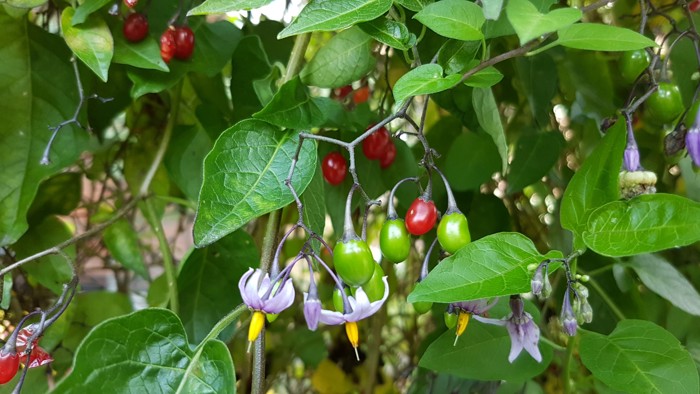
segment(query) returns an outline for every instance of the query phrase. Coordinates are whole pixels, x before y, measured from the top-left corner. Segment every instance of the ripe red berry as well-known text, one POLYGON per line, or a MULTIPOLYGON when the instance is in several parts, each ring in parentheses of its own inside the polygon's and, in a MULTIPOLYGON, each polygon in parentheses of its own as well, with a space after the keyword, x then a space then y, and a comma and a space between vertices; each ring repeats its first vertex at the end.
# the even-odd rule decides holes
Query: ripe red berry
POLYGON ((139 0, 123 0, 124 4, 129 8, 133 8, 137 5, 138 1, 139 0))
POLYGON ((394 142, 390 139, 386 147, 383 155, 380 159, 380 167, 383 169, 387 168, 392 165, 395 159, 397 152, 397 150, 394 142))
POLYGON ((175 28, 170 27, 163 33, 160 39, 160 50, 162 59, 168 64, 174 55, 175 55, 176 49, 175 28))
MULTIPOLYGON (((364 154, 368 159, 373 160, 377 160, 381 159, 384 155, 385 150, 390 140, 389 132, 383 126, 362 141, 362 149, 364 154)), ((372 125, 370 128, 374 126, 372 125)))
POLYGON ((426 233, 434 227, 437 219, 437 210, 434 203, 431 201, 426 201, 421 197, 415 199, 409 208, 405 220, 406 228, 408 232, 414 235, 421 235, 426 233))
POLYGON ((0 351, 0 384, 4 384, 12 380, 18 371, 19 367, 20 357, 14 349, 14 347, 11 352, 4 347, 0 351))
POLYGON ((338 88, 334 89, 334 93, 336 97, 340 100, 342 100, 349 94, 353 91, 353 89, 352 85, 347 85, 340 88, 338 88))
POLYGON ((356 104, 360 104, 366 102, 370 96, 369 87, 365 86, 363 86, 356 91, 353 96, 353 102, 356 104))
POLYGON ((190 58, 194 50, 195 38, 193 31, 191 30, 189 26, 180 26, 175 29, 175 45, 176 47, 174 56, 178 59, 182 60, 186 60, 190 58))
POLYGON ((127 18, 124 23, 123 30, 124 37, 131 42, 140 42, 148 35, 148 31, 149 27, 147 18, 143 14, 139 13, 131 13, 127 18))
POLYGON ((343 182, 347 174, 347 164, 345 159, 340 152, 335 151, 327 154, 322 161, 322 170, 324 178, 330 185, 337 185, 343 182))
POLYGON ((691 2, 688 4, 688 9, 692 12, 698 12, 696 11, 700 10, 700 0, 696 0, 691 2))

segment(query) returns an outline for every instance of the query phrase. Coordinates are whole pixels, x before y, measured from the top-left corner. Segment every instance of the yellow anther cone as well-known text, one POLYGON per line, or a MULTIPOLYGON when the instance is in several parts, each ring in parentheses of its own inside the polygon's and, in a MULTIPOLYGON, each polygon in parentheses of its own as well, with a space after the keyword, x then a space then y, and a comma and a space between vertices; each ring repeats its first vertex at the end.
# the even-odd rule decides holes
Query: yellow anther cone
POLYGON ((256 340, 260 334, 264 326, 265 322, 265 314, 259 311, 255 311, 252 316, 251 321, 249 327, 248 335, 249 345, 250 350, 250 344, 256 340))
POLYGON ((346 322, 345 325, 346 333, 349 340, 355 350, 356 356, 359 362, 359 354, 357 349, 359 345, 359 333, 358 326, 356 322, 346 322))
POLYGON ((456 330, 456 337, 453 345, 456 345, 457 341, 462 334, 463 334, 466 329, 470 319, 471 315, 471 314, 461 311, 460 312, 458 318, 458 320, 456 330))

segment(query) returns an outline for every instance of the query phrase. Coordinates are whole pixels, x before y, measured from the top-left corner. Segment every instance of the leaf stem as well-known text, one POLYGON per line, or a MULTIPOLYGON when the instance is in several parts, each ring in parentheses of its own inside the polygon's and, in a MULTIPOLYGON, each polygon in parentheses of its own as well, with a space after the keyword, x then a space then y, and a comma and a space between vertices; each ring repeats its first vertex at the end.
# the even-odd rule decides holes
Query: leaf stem
POLYGON ((240 315, 248 309, 245 304, 241 304, 235 308, 235 309, 218 321, 215 325, 207 335, 198 346, 199 347, 203 346, 203 344, 210 340, 217 338, 220 333, 225 329, 234 321, 239 318, 240 315))
POLYGON ((567 345, 565 357, 563 367, 563 391, 565 394, 569 394, 573 392, 572 389, 570 374, 574 348, 575 348, 577 337, 575 336, 570 338, 567 345))
POLYGON ((588 282, 590 285, 599 295, 608 306, 615 315, 618 320, 625 320, 626 318, 622 311, 618 307, 612 299, 598 283, 594 278, 590 277, 588 282))

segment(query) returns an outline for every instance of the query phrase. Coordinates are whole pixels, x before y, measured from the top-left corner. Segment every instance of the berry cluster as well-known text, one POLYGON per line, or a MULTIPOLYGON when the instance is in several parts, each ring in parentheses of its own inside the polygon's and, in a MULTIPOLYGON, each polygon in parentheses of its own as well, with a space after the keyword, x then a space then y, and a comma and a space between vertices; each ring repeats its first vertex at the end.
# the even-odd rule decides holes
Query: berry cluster
MULTIPOLYGON (((362 149, 365 156, 371 160, 378 160, 382 169, 386 169, 392 165, 396 157, 397 151, 395 144, 386 128, 381 126, 377 131, 369 135, 366 139, 362 141, 362 149)), ((324 178, 330 185, 339 185, 345 180, 348 170, 347 162, 344 156, 338 151, 332 151, 325 156, 322 161, 322 170, 324 178)), ((370 125, 367 130, 375 126, 370 125)))
POLYGON ((160 50, 162 59, 167 63, 169 63, 173 57, 180 60, 186 60, 190 58, 193 52, 195 39, 193 32, 187 25, 175 27, 170 25, 161 36, 160 41, 160 50))

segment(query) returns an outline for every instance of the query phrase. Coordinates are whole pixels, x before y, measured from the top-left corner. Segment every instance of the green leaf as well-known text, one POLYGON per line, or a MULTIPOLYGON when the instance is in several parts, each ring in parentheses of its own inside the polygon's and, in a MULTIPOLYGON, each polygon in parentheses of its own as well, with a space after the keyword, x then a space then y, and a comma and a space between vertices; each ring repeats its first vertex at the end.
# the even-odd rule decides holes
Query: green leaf
POLYGON ((48 0, 7 0, 7 4, 12 7, 19 8, 32 8, 37 7, 44 4, 48 2, 48 0))
POLYGON ((480 40, 484 38, 481 28, 485 21, 485 19, 482 8, 472 2, 465 0, 444 0, 431 4, 425 7, 413 17, 438 34, 446 37, 465 41, 476 40, 480 40))
POLYGON ((409 50, 416 42, 416 36, 410 32, 406 26, 402 23, 382 17, 379 18, 368 22, 360 23, 358 26, 366 33, 379 42, 400 50, 409 50))
POLYGON ((501 163, 499 159, 499 152, 490 137, 484 134, 469 133, 465 133, 454 139, 448 152, 444 167, 445 174, 450 181, 450 185, 454 190, 461 191, 478 189, 484 183, 490 180, 492 175, 500 170, 501 163), (473 152, 466 156, 465 152, 473 152))
POLYGON ((106 82, 108 78, 108 72, 114 50, 114 42, 109 28, 104 20, 98 14, 90 15, 86 21, 79 26, 73 26, 71 21, 75 12, 74 8, 68 7, 63 11, 61 18, 61 27, 66 43, 77 57, 91 69, 102 81, 106 82))
POLYGON ((272 0, 207 0, 190 10, 187 14, 188 16, 197 15, 222 14, 232 11, 245 10, 250 10, 262 7, 272 2, 272 0))
MULTIPOLYGON (((178 313, 182 320, 190 342, 196 344, 202 342, 217 322, 242 302, 237 286, 241 276, 252 266, 256 266, 259 262, 260 256, 252 238, 248 233, 239 230, 204 248, 193 250, 186 258, 178 275, 177 282, 180 308, 178 313)), ((220 334, 219 338, 223 340, 229 340, 234 330, 232 326, 220 334)))
POLYGON ((474 88, 472 95, 472 100, 475 112, 479 123, 486 133, 490 135, 498 149, 501 159, 501 170, 504 174, 508 165, 508 148, 500 116, 500 113, 491 88, 474 88))
POLYGON ((579 350, 583 364, 600 380, 611 388, 625 392, 642 393, 696 393, 700 391, 698 372, 689 354, 672 334, 651 322, 640 320, 624 320, 619 322, 614 331, 607 336, 581 329, 581 342, 579 350))
MULTIPOLYGON (((465 332, 454 345, 455 335, 454 329, 445 332, 431 344, 420 359, 419 366, 441 373, 448 374, 461 378, 485 381, 497 381, 501 380, 516 381, 522 381, 541 374, 549 365, 553 356, 552 348, 541 341, 539 347, 543 358, 541 363, 536 362, 524 349, 512 364, 507 361, 511 347, 511 339, 505 327, 486 324, 472 319, 465 332)), ((525 308, 531 313, 536 314, 536 309, 529 302, 525 308)), ((491 312, 507 302, 501 301, 491 312)), ((503 315, 508 307, 503 306, 503 315)))
POLYGON ((26 18, 14 19, 5 13, 4 8, 0 7, 0 24, 4 33, 0 36, 0 81, 0 111, 3 115, 3 126, 0 130, 0 145, 4 152, 0 157, 0 176, 2 183, 0 190, 0 247, 14 243, 27 229, 26 215, 41 181, 58 172, 75 161, 86 145, 86 133, 72 125, 63 128, 58 135, 50 152, 51 163, 45 166, 38 164, 51 134, 46 125, 55 125, 72 117, 79 101, 73 71, 68 61, 70 54, 62 39, 29 23, 26 18))
POLYGON ((231 61, 231 76, 230 89, 234 110, 234 119, 241 120, 249 117, 255 112, 263 108, 253 86, 253 81, 262 79, 269 75, 272 69, 266 51, 259 36, 244 36, 236 48, 231 61))
POLYGON ((632 267, 643 283, 650 289, 672 303, 673 305, 686 312, 693 315, 700 316, 700 295, 690 282, 671 264, 664 259, 656 255, 648 254, 633 257, 626 266, 632 267))
POLYGON ((50 215, 68 215, 79 205, 82 195, 82 174, 75 172, 65 172, 54 176, 41 183, 27 214, 27 219, 30 224, 38 224, 50 215))
POLYGON ((544 34, 559 30, 573 24, 582 18, 582 13, 579 9, 566 7, 556 9, 546 14, 540 13, 536 7, 529 0, 509 0, 506 10, 507 17, 519 37, 521 45, 544 34))
MULTIPOLYGON (((492 65, 481 70, 467 78, 464 83, 465 85, 476 88, 489 88, 495 85, 500 82, 503 78, 503 74, 494 67, 492 65)), ((474 68, 478 63, 478 61, 471 63, 474 68)))
POLYGON ((586 228, 588 217, 593 210, 609 202, 618 200, 620 195, 618 181, 626 139, 624 120, 618 119, 617 123, 607 131, 606 135, 572 178, 567 187, 562 198, 560 215, 562 227, 571 231, 579 237, 586 228))
POLYGON ((195 35, 196 43, 192 58, 186 61, 174 61, 169 64, 169 73, 150 69, 128 69, 128 78, 134 82, 131 93, 133 98, 137 98, 148 93, 158 93, 173 86, 188 72, 197 72, 209 76, 213 76, 221 72, 222 68, 230 61, 233 53, 242 37, 241 31, 228 21, 218 21, 210 24, 201 19, 201 23, 193 23, 191 27, 195 35))
POLYGON ((74 26, 85 22, 90 15, 106 5, 112 2, 111 0, 86 0, 76 9, 71 21, 71 25, 74 26))
MULTIPOLYGON (((293 201, 293 195, 284 184, 289 172, 289 165, 298 148, 298 132, 289 131, 285 132, 265 122, 251 119, 240 122, 222 133, 204 162, 204 181, 200 192, 198 210, 194 225, 194 239, 197 246, 207 245, 236 230, 253 218, 282 207, 293 201)), ((301 194, 309 184, 316 168, 316 144, 307 140, 302 146, 292 182, 297 193, 301 194)))
POLYGON ((461 78, 461 75, 455 74, 443 77, 443 70, 441 66, 437 64, 425 64, 417 67, 402 76, 395 84, 393 93, 397 103, 401 102, 413 96, 440 92, 449 89, 457 84, 461 78))
MULTIPOLYGON (((30 228, 12 247, 16 254, 17 261, 52 247, 71 238, 73 234, 66 224, 55 216, 49 216, 42 222, 30 228)), ((30 275, 30 282, 37 282, 57 294, 61 294, 63 285, 72 279, 71 263, 61 256, 53 254, 46 256, 27 264, 23 265, 21 269, 30 275)), ((75 246, 71 246, 63 250, 72 258, 75 258, 76 252, 75 246)))
POLYGON ((498 19, 501 13, 503 5, 504 0, 483 0, 483 11, 484 15, 487 20, 492 20, 494 21, 498 19))
POLYGON ((518 191, 542 178, 549 171, 559 158, 562 149, 566 142, 561 134, 557 132, 549 132, 532 135, 524 135, 518 141, 508 177, 507 193, 512 193, 518 191))
POLYGON ((408 302, 426 301, 444 303, 464 301, 523 293, 530 291, 532 274, 526 267, 531 264, 537 264, 548 258, 560 257, 562 253, 555 251, 542 255, 538 252, 531 240, 519 233, 499 233, 484 237, 467 245, 451 256, 443 260, 419 283, 408 297, 408 302))
POLYGON ((333 105, 340 106, 340 103, 327 98, 312 98, 308 93, 307 87, 302 84, 300 79, 297 77, 284 84, 275 94, 270 102, 264 108, 253 115, 254 118, 260 119, 280 127, 295 129, 307 129, 320 126, 326 121, 326 113, 324 110, 327 105, 333 105))
POLYGON ((137 43, 128 42, 121 34, 117 34, 114 38, 114 56, 112 60, 115 63, 129 65, 140 68, 157 70, 166 72, 170 71, 167 65, 161 58, 159 45, 153 37, 148 36, 143 40, 137 43))
POLYGON ((329 40, 327 44, 320 48, 311 60, 300 73, 302 81, 308 85, 329 88, 341 87, 361 78, 374 68, 376 60, 372 53, 372 38, 356 26, 339 33, 329 40))
POLYGON ((448 40, 440 49, 438 56, 438 62, 444 69, 446 74, 450 74, 463 73, 480 62, 474 61, 474 59, 481 46, 479 41, 470 41, 448 40))
POLYGON ((558 31, 558 38, 553 45, 560 45, 571 48, 588 50, 609 51, 625 51, 657 46, 654 41, 630 29, 609 25, 593 23, 578 23, 558 31))
POLYGON ((93 329, 77 350, 72 371, 55 389, 53 393, 118 392, 160 392, 165 388, 174 393, 235 393, 235 375, 230 354, 225 345, 217 340, 206 341, 194 350, 190 349, 185 331, 178 317, 170 311, 162 309, 147 309, 106 321, 93 329))
MULTIPOLYGON (((552 110, 552 100, 559 91, 559 85, 557 65, 550 55, 546 53, 534 56, 520 57, 516 59, 516 71, 523 90, 527 97, 529 104, 530 111, 534 118, 534 127, 543 129, 549 126, 552 110)), ((586 80, 585 76, 577 74, 575 79, 586 80)), ((577 63, 576 66, 583 69, 589 69, 585 66, 577 63)), ((575 95, 579 96, 580 90, 577 90, 575 95)), ((571 54, 576 57, 579 54, 571 54)), ((595 72, 589 71, 590 75, 595 72)), ((591 80, 591 84, 596 83, 591 80)), ((599 101, 601 97, 596 97, 599 101)))
POLYGON ((211 149, 214 143, 207 132, 199 126, 179 126, 175 129, 164 159, 164 163, 170 178, 190 200, 197 201, 198 195, 202 184, 203 178, 202 170, 205 156, 211 149))
POLYGON ((341 30, 358 23, 373 20, 384 14, 391 8, 392 0, 348 0, 344 1, 324 0, 312 0, 303 9, 300 14, 294 21, 278 34, 279 39, 303 33, 315 31, 330 31, 341 30))
POLYGON ((604 205, 592 212, 589 217, 586 229, 583 233, 583 240, 589 248, 600 254, 613 257, 650 253, 691 244, 700 240, 700 204, 680 196, 668 194, 640 195, 627 201, 615 201, 604 205))
POLYGON ((149 279, 148 271, 142 256, 139 243, 138 234, 127 220, 121 218, 109 226, 103 233, 103 240, 111 255, 115 259, 123 266, 133 271, 145 279, 149 279))
POLYGON ((395 2, 400 5, 407 9, 412 11, 417 12, 421 10, 426 6, 433 3, 435 0, 396 0, 395 2))

